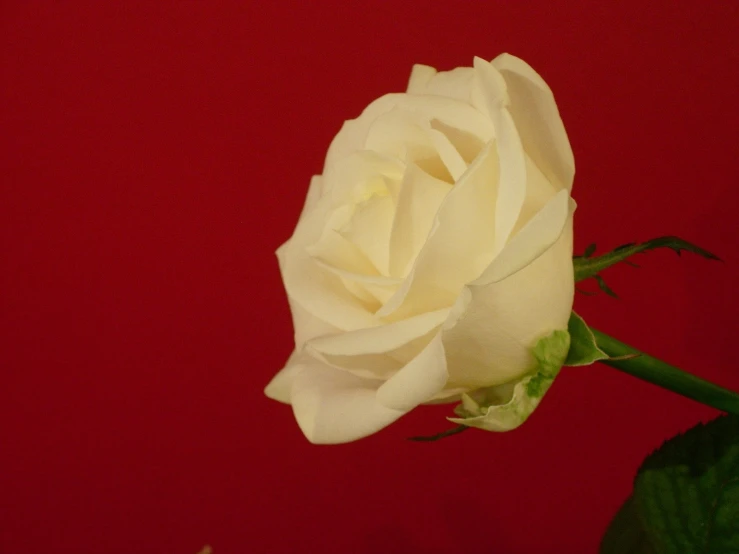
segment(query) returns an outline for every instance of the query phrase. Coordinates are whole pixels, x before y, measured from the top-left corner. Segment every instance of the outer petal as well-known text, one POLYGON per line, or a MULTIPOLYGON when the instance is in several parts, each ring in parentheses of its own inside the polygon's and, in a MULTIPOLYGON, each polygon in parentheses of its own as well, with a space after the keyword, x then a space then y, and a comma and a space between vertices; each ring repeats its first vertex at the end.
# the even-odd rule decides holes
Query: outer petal
POLYGON ((377 401, 377 392, 380 382, 360 378, 341 370, 332 368, 315 360, 302 365, 293 382, 291 394, 291 399, 294 413, 299 426, 309 441, 315 444, 333 444, 350 442, 373 434, 401 417, 406 411, 388 408, 377 401))
POLYGON ((450 71, 438 72, 432 67, 418 64, 413 67, 409 81, 407 92, 413 94, 426 94, 442 96, 468 102, 474 76, 472 68, 464 67, 456 68, 450 71))
POLYGON ((495 242, 494 253, 497 254, 504 246, 517 221, 526 196, 527 180, 526 158, 522 143, 512 117, 508 110, 510 99, 505 81, 497 70, 487 62, 479 58, 475 58, 474 67, 486 102, 486 106, 495 127, 496 145, 500 167, 498 194, 495 213, 495 242))
POLYGON ((446 320, 449 310, 443 310, 424 313, 417 316, 386 325, 331 335, 318 336, 310 342, 310 348, 323 354, 349 356, 386 353, 425 335, 440 325, 446 320))
POLYGON ((290 356, 283 369, 277 373, 266 387, 264 391, 266 396, 272 399, 286 404, 290 404, 292 385, 296 375, 302 370, 302 366, 297 363, 300 355, 296 349, 290 356))
POLYGON ((328 149, 324 165, 324 174, 339 160, 353 153, 363 149, 369 127, 378 116, 391 110, 396 106, 396 95, 390 94, 379 98, 367 106, 358 118, 345 121, 342 127, 332 141, 328 149))
POLYGON ((535 363, 529 351, 539 339, 557 329, 566 329, 574 297, 574 284, 572 262, 572 218, 569 217, 562 233, 553 246, 531 263, 502 281, 480 286, 469 286, 470 299, 466 311, 454 327, 445 330, 443 338, 448 360, 450 377, 448 387, 466 387, 473 389, 506 383, 521 376, 532 369, 535 363))
POLYGON ((574 210, 574 203, 570 200, 567 190, 561 190, 508 242, 501 252, 473 285, 484 285, 501 281, 525 267, 544 253, 555 243, 562 233, 574 210))
MULTIPOLYGON (((391 379, 404 369, 423 353, 438 332, 439 326, 448 318, 449 309, 426 313, 393 323, 377 327, 319 337, 307 343, 307 349, 313 356, 330 365, 350 372, 360 377, 372 379, 391 379)), ((429 399, 424 397, 420 402, 429 399)))
POLYGON ((491 63, 503 76, 506 82, 511 102, 510 110, 526 151, 549 180, 563 188, 571 189, 575 170, 573 153, 552 92, 543 79, 524 61, 508 54, 502 54, 491 63))
POLYGON ((308 246, 317 242, 323 232, 324 227, 331 214, 331 197, 324 195, 311 212, 301 219, 292 238, 277 251, 283 281, 289 298, 302 306, 308 313, 321 320, 340 329, 354 329, 372 326, 377 324, 376 320, 359 299, 349 293, 339 277, 319 265, 308 252, 308 246))
POLYGON ((445 353, 440 332, 426 347, 423 351, 383 384, 378 388, 377 399, 383 405, 398 410, 409 411, 419 405, 428 401, 445 388, 448 378, 447 367, 445 353))

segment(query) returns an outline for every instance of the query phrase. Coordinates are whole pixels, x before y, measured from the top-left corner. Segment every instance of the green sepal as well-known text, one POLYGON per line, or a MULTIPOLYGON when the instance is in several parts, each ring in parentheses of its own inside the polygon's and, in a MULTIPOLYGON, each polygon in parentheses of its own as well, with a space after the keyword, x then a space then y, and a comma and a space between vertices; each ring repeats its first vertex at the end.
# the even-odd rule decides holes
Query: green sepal
POLYGON ((570 346, 570 336, 568 331, 556 330, 548 336, 539 340, 532 350, 532 354, 536 362, 536 367, 532 372, 514 382, 475 391, 469 394, 462 394, 462 403, 456 407, 455 412, 459 417, 447 419, 458 424, 496 432, 512 430, 522 424, 536 408, 558 374, 566 359, 570 346))
POLYGON ((705 424, 700 424, 683 434, 672 438, 645 460, 636 477, 630 506, 625 511, 633 510, 632 514, 620 512, 611 525, 618 528, 607 532, 601 546, 601 554, 624 554, 633 552, 625 546, 618 549, 617 538, 627 532, 637 537, 643 534, 654 552, 669 554, 697 553, 710 554, 726 554, 739 552, 739 416, 725 415, 705 424))
MULTIPOLYGON (((668 236, 658 238, 642 243, 634 243, 623 245, 604 255, 593 257, 594 249, 593 244, 587 248, 584 255, 573 257, 574 274, 575 280, 577 282, 596 276, 603 270, 626 259, 634 254, 658 248, 670 248, 680 255, 681 251, 689 251, 709 259, 720 260, 717 256, 708 251, 677 237, 668 236)), ((600 279, 599 284, 608 294, 614 294, 611 290, 602 286, 606 283, 600 279)))
POLYGON ((607 359, 610 357, 598 347, 595 336, 592 331, 583 319, 576 313, 572 311, 568 324, 568 330, 570 337, 570 346, 564 366, 582 366, 589 365, 601 360, 607 359))
POLYGON ((451 436, 458 434, 470 428, 470 427, 463 425, 459 425, 445 431, 440 432, 436 434, 427 436, 419 436, 409 437, 408 440, 416 442, 432 442, 451 436))

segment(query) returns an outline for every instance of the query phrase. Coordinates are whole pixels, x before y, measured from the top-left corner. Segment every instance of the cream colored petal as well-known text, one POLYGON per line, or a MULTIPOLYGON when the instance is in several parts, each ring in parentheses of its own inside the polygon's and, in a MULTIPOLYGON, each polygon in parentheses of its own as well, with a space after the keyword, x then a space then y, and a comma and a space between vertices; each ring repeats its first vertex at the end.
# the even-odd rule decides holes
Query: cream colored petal
POLYGON ((495 239, 494 254, 500 252, 507 241, 518 219, 526 194, 527 174, 525 153, 513 119, 507 108, 510 100, 505 81, 497 70, 489 63, 479 58, 475 58, 474 67, 486 100, 489 113, 495 127, 496 145, 500 167, 498 194, 495 215, 495 239))
POLYGON ((407 93, 414 94, 426 94, 428 84, 431 79, 438 71, 433 67, 421 64, 415 64, 412 69, 407 88, 407 93))
POLYGON ((364 146, 367 150, 391 157, 403 159, 409 154, 414 157, 426 157, 434 155, 435 151, 428 133, 419 123, 419 118, 412 113, 399 107, 376 118, 369 128, 364 146))
POLYGON ((440 131, 430 128, 428 131, 432 142, 437 151, 439 156, 450 174, 455 183, 467 169, 467 164, 461 155, 454 146, 446 135, 440 131))
POLYGON ((574 209, 574 204, 570 199, 568 191, 560 190, 518 233, 511 238, 500 253, 478 279, 471 284, 475 286, 484 285, 500 281, 515 273, 528 265, 545 252, 554 244, 561 234, 574 209))
POLYGON ((442 133, 449 141, 462 158, 466 165, 469 165, 479 154, 484 146, 484 143, 475 135, 448 125, 438 120, 434 119, 429 122, 431 128, 442 133))
POLYGON ((328 336, 321 336, 311 341, 307 347, 323 354, 334 355, 356 355, 384 353, 396 349, 410 341, 425 335, 443 323, 447 317, 449 310, 439 310, 418 315, 395 323, 328 336))
POLYGON ((467 168, 468 164, 447 135, 434 126, 456 131, 457 136, 467 135, 475 139, 473 135, 444 124, 434 119, 429 119, 428 115, 417 111, 398 108, 378 117, 370 127, 365 145, 367 149, 383 155, 421 164, 426 160, 438 157, 443 164, 451 182, 457 181, 467 168))
POLYGON ((319 200, 322 194, 323 179, 322 176, 313 176, 311 180, 302 211, 300 215, 299 220, 305 217, 305 215, 313 209, 319 200))
POLYGON ((340 278, 320 266, 307 252, 307 247, 318 240, 331 213, 330 209, 331 201, 330 197, 325 196, 320 199, 315 208, 300 221, 292 238, 278 249, 277 253, 284 285, 289 297, 300 305, 309 313, 321 320, 340 329, 347 330, 368 327, 377 325, 377 321, 362 303, 346 289, 340 278))
POLYGON ((396 321, 415 314, 451 306, 454 302, 465 284, 477 278, 493 259, 492 252, 494 237, 493 225, 498 171, 498 164, 495 149, 488 145, 446 197, 440 207, 428 239, 421 250, 410 273, 398 291, 376 314, 390 321, 396 321))
POLYGON ((306 342, 316 337, 338 333, 340 329, 322 320, 309 312, 294 299, 288 296, 288 300, 292 317, 294 332, 294 338, 296 350, 301 350, 306 342))
POLYGON ((393 422, 407 412, 392 409, 382 405, 377 401, 377 392, 380 382, 360 378, 347 372, 330 367, 317 361, 303 365, 294 379, 291 390, 291 401, 294 413, 299 426, 309 441, 315 444, 331 444, 346 443, 363 438, 376 432, 393 422))
POLYGON ((437 334, 421 352, 394 375, 378 388, 377 401, 388 408, 403 411, 409 411, 417 406, 430 400, 445 387, 448 377, 444 348, 441 338, 441 334, 437 334))
POLYGON ((561 189, 552 185, 533 162, 530 157, 526 156, 527 185, 526 190, 526 196, 518 219, 512 231, 512 235, 517 234, 534 216, 540 212, 543 208, 555 195, 561 189))
POLYGON ((294 350, 285 364, 284 368, 277 373, 266 387, 264 391, 266 396, 272 399, 286 404, 290 404, 291 390, 293 381, 296 375, 301 371, 301 367, 296 363, 299 356, 297 350, 294 350))
POLYGON ((394 181, 402 179, 404 165, 400 160, 385 156, 377 152, 361 150, 339 160, 328 169, 323 179, 327 193, 331 195, 333 207, 359 203, 377 194, 386 194, 397 195, 393 185, 394 181))
POLYGON ((431 229, 439 207, 452 188, 449 184, 433 177, 424 171, 420 170, 415 164, 410 164, 407 168, 400 187, 390 240, 390 263, 389 267, 390 275, 401 277, 407 275, 411 265, 417 256, 426 240, 431 229))
POLYGON ((485 144, 494 137, 494 129, 491 121, 482 115, 480 111, 467 102, 452 98, 430 95, 416 95, 405 94, 397 95, 394 99, 398 108, 418 115, 428 122, 437 120, 448 126, 459 129, 476 137, 485 144))
POLYGON ((307 247, 307 253, 332 269, 341 270, 361 275, 374 276, 379 276, 380 274, 375 265, 371 262, 360 248, 337 231, 329 230, 321 238, 318 242, 307 247))
POLYGON ((571 189, 575 171, 574 156, 559 112, 552 91, 542 78, 524 61, 508 54, 502 54, 491 63, 502 75, 506 81, 511 101, 510 110, 526 151, 548 179, 562 188, 571 189))
POLYGON ((391 110, 397 105, 396 100, 399 94, 388 94, 377 99, 370 103, 356 119, 348 120, 344 122, 340 130, 332 141, 328 149, 323 170, 324 175, 336 162, 356 152, 363 150, 369 128, 372 123, 378 116, 391 110))
POLYGON ((357 246, 372 263, 382 275, 389 275, 389 259, 390 237, 395 209, 391 196, 387 195, 373 197, 357 206, 355 212, 347 224, 339 231, 342 236, 357 246))
POLYGON ((438 72, 432 67, 420 65, 415 65, 412 71, 408 87, 408 93, 415 94, 437 95, 468 102, 473 79, 473 69, 468 67, 461 67, 448 71, 438 72))
POLYGON ((572 306, 574 291, 572 259, 572 218, 568 217, 564 230, 552 247, 525 267, 502 281, 483 286, 472 286, 467 289, 470 299, 465 312, 453 327, 442 331, 450 377, 448 387, 466 387, 473 389, 501 384, 516 379, 532 369, 536 363, 529 351, 539 339, 557 329, 566 328, 572 306))
POLYGON ((342 330, 350 330, 372 326, 378 324, 373 315, 361 301, 349 292, 343 284, 340 278, 320 266, 307 253, 298 252, 293 256, 287 256, 283 266, 283 278, 286 290, 289 296, 299 303, 310 313, 316 317, 342 330))

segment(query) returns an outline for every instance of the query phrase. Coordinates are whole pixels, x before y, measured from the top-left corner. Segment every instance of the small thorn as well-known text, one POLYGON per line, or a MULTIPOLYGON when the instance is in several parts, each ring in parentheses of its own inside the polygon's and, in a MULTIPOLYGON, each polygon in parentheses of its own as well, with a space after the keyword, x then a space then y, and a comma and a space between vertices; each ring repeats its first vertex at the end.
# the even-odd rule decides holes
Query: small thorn
POLYGON ((608 286, 600 275, 595 275, 594 277, 602 291, 614 298, 618 298, 618 295, 608 286))

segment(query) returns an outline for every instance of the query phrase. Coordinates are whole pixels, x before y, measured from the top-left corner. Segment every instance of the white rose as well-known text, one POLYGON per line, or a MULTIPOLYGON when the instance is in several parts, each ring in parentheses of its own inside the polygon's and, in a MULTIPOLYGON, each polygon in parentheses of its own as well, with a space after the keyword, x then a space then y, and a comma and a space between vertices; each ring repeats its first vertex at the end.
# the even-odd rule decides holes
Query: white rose
MULTIPOLYGON (((566 327, 573 303, 572 231, 574 158, 551 91, 541 77, 522 60, 504 53, 490 63, 475 57, 474 66, 443 72, 421 65, 414 66, 406 93, 386 95, 371 103, 357 119, 346 122, 328 149, 323 175, 313 178, 294 234, 277 252, 294 323, 295 351, 264 391, 269 397, 292 405, 299 426, 312 443, 342 443, 362 438, 383 428, 420 404, 469 400, 476 394, 510 403, 515 385, 537 368, 532 349, 538 340, 566 327)), ((487 423, 482 415, 475 426, 498 430, 513 428, 527 416, 496 421, 492 413, 487 423)))

